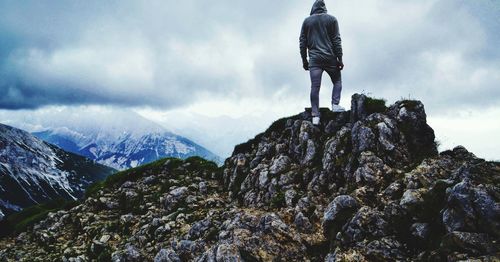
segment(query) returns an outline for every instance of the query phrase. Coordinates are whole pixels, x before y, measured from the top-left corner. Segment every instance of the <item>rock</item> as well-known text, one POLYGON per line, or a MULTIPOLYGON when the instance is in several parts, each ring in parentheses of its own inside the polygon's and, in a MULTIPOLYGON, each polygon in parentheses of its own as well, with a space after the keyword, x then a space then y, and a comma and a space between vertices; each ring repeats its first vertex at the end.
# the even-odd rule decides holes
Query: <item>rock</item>
POLYGON ((186 198, 189 192, 188 188, 186 187, 179 187, 169 192, 165 198, 164 206, 167 211, 171 211, 175 209, 179 203, 180 202, 185 198, 186 198))
POLYGON ((386 236, 389 234, 388 227, 389 226, 382 213, 367 206, 362 206, 354 216, 344 227, 341 232, 341 237, 342 243, 346 244, 363 241, 364 239, 371 238, 381 238, 386 236))
POLYGON ((203 182, 200 182, 198 186, 199 186, 199 190, 201 194, 206 195, 208 193, 207 184, 205 181, 201 181, 203 182))
POLYGON ((125 250, 122 250, 114 252, 111 256, 111 261, 116 262, 139 262, 143 261, 143 257, 137 249, 132 245, 127 245, 125 250))
POLYGON ((405 250, 402 244, 398 242, 395 238, 391 237, 384 237, 379 240, 372 241, 366 246, 367 248, 366 254, 373 260, 378 261, 402 261, 407 260, 407 256, 404 250, 405 250))
POLYGON ((423 104, 419 101, 402 100, 397 102, 393 105, 391 105, 387 111, 387 115, 392 118, 395 119, 404 135, 409 151, 412 156, 413 161, 419 162, 426 157, 437 156, 437 147, 435 141, 435 137, 433 129, 426 124, 426 116, 423 104))
POLYGON ((343 169, 345 167, 349 164, 349 159, 352 154, 347 150, 351 145, 351 129, 348 127, 342 127, 335 135, 327 141, 325 147, 322 162, 324 171, 332 172, 339 169, 343 169))
POLYGON ((375 135, 372 130, 368 127, 364 126, 360 121, 353 125, 352 132, 353 153, 360 153, 364 151, 374 151, 375 147, 375 139, 376 139, 375 135))
POLYGON ((355 94, 352 96, 351 103, 351 122, 354 123, 365 118, 367 114, 365 107, 366 95, 355 94))
POLYGON ((467 180, 457 184, 447 192, 447 198, 446 207, 443 212, 443 222, 446 228, 447 232, 461 231, 476 232, 487 232, 499 237, 500 235, 500 204, 496 201, 493 198, 485 188, 480 186, 474 186, 467 180))
POLYGON ((297 175, 293 170, 291 171, 290 171, 281 175, 280 175, 279 179, 278 184, 281 188, 285 188, 290 185, 291 185, 295 182, 297 175))
POLYGON ((269 173, 273 175, 281 174, 289 169, 292 162, 291 160, 288 156, 284 155, 280 155, 279 157, 274 160, 270 168, 269 169, 269 173))
POLYGON ((188 238, 194 240, 192 239, 197 239, 203 236, 206 232, 206 231, 210 229, 211 225, 211 221, 208 219, 204 219, 193 224, 190 229, 188 233, 188 238))
POLYGON ((382 122, 376 125, 376 129, 377 129, 379 135, 378 138, 379 143, 381 144, 383 149, 387 151, 391 151, 395 149, 396 147, 392 141, 394 127, 390 128, 386 123, 382 122))
POLYGON ((308 139, 306 143, 306 149, 303 157, 300 163, 303 165, 310 165, 314 159, 316 155, 317 151, 317 148, 313 140, 312 139, 308 139))
POLYGON ((173 250, 169 249, 161 249, 157 254, 154 259, 154 262, 181 262, 181 260, 179 257, 173 250))
POLYGON ((240 253, 238 249, 235 245, 227 244, 222 244, 217 247, 216 258, 215 262, 216 261, 231 262, 235 262, 242 261, 242 259, 240 253))
POLYGON ((297 212, 302 212, 307 213, 312 206, 311 207, 311 202, 310 198, 306 196, 306 197, 301 198, 298 200, 295 210, 296 208, 297 212))
POLYGON ((296 199, 297 195, 297 193, 294 189, 290 189, 285 192, 285 202, 287 207, 293 207, 295 204, 296 199))
POLYGON ((118 202, 114 201, 111 199, 104 197, 100 197, 99 200, 102 206, 107 209, 115 209, 119 208, 119 206, 118 202))
POLYGON ((134 218, 135 217, 131 214, 125 214, 127 215, 122 215, 120 218, 120 222, 125 225, 131 222, 134 218))
POLYGON ((270 213, 265 215, 260 219, 259 226, 260 230, 264 231, 265 232, 270 232, 277 233, 275 232, 281 233, 285 231, 288 231, 289 229, 288 227, 278 215, 274 213, 270 213))
POLYGON ((389 197, 389 199, 394 200, 401 198, 403 193, 403 185, 400 181, 396 181, 392 183, 383 191, 383 192, 385 196, 389 197))
POLYGON ((335 236, 340 229, 351 217, 357 210, 359 206, 356 200, 352 197, 348 195, 342 195, 337 197, 329 204, 324 213, 322 225, 323 229, 323 234, 329 239, 335 236))
POLYGON ((259 175, 259 186, 261 189, 265 189, 268 185, 270 181, 269 177, 269 172, 267 171, 261 171, 259 175))
POLYGON ((500 251, 498 242, 497 244, 498 239, 494 240, 489 238, 487 234, 478 233, 462 232, 455 231, 446 235, 443 239, 441 246, 444 250, 448 252, 459 251, 464 251, 472 255, 489 254, 494 254, 500 251))
POLYGON ((409 189, 404 192, 404 193, 400 201, 400 205, 406 209, 410 209, 415 211, 419 211, 423 208, 425 208, 424 203, 424 197, 425 193, 429 190, 425 189, 409 189))
POLYGON ((109 235, 104 235, 100 238, 99 242, 103 243, 107 243, 111 238, 111 236, 109 235))
POLYGON ((297 228, 298 231, 306 233, 311 233, 313 230, 312 224, 306 216, 304 216, 302 212, 298 212, 296 216, 295 215, 294 223, 297 228))
POLYGON ((411 226, 410 230, 411 234, 417 238, 422 240, 426 240, 428 238, 429 234, 429 224, 427 223, 415 223, 411 226))
POLYGON ((179 242, 173 243, 173 247, 176 252, 181 256, 186 257, 190 257, 198 251, 200 247, 199 247, 195 241, 187 240, 180 240, 179 242))

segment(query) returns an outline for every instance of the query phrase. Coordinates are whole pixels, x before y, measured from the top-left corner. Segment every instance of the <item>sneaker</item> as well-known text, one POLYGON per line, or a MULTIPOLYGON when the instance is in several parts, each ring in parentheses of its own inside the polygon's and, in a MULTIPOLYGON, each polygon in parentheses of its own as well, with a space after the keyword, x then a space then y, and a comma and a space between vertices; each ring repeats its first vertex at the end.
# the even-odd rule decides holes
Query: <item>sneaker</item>
POLYGON ((320 121, 320 117, 313 117, 312 120, 313 125, 319 125, 320 121))
POLYGON ((332 112, 345 112, 345 108, 339 105, 332 104, 332 112))

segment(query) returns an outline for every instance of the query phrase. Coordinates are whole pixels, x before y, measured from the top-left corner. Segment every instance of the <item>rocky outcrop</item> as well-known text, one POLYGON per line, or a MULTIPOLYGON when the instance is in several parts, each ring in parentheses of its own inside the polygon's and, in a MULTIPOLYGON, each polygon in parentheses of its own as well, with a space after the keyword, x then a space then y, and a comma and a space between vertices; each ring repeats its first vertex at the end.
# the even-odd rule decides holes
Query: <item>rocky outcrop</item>
POLYGON ((437 154, 432 128, 427 125, 423 103, 416 101, 400 101, 387 108, 367 106, 372 100, 362 95, 354 95, 352 112, 335 113, 321 109, 323 126, 311 125, 309 110, 298 115, 278 120, 267 130, 246 143, 237 146, 222 168, 198 158, 184 160, 163 160, 151 166, 129 171, 125 179, 103 188, 72 208, 52 213, 30 230, 0 241, 0 260, 115 261, 441 261, 479 260, 494 261, 499 258, 500 216, 500 164, 479 159, 462 147, 437 154))

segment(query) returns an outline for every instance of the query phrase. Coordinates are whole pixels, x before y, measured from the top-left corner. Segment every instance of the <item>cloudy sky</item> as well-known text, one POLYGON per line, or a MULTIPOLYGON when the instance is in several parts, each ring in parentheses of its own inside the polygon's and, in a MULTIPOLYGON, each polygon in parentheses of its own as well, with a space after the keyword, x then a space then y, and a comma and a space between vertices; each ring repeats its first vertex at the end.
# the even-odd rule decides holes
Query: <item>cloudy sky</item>
MULTIPOLYGON (((236 142, 242 142, 261 131, 275 119, 300 112, 308 103, 309 79, 301 64, 298 47, 298 36, 303 19, 309 14, 313 0, 278 0, 154 1, 30 1, 0 0, 0 121, 52 110, 84 113, 86 107, 118 110, 132 110, 180 134, 190 137, 223 156, 227 156, 236 142)), ((389 104, 403 97, 424 101, 429 119, 444 150, 461 143, 482 158, 500 159, 500 41, 500 0, 325 0, 330 13, 338 17, 344 48, 345 69, 343 73, 344 89, 341 104, 348 107, 352 93, 360 92, 387 99, 389 104)), ((323 81, 321 104, 327 107, 331 85, 323 81)))

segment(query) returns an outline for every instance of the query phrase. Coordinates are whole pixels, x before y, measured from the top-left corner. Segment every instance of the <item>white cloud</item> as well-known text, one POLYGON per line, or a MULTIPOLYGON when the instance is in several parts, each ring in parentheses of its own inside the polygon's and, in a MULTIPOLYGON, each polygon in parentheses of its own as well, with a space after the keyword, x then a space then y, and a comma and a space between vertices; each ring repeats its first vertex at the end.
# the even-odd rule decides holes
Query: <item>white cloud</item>
MULTIPOLYGON (((300 25, 309 12, 312 1, 222 1, 208 2, 187 0, 183 1, 112 1, 104 3, 100 1, 73 2, 27 1, 12 3, 0 3, 0 55, 6 58, 0 62, 0 87, 5 95, 0 98, 0 107, 14 109, 58 105, 116 105, 137 110, 152 119, 178 128, 178 132, 190 134, 210 147, 217 147, 219 152, 227 153, 236 141, 241 142, 264 128, 274 119, 296 113, 309 104, 309 75, 301 69, 298 45, 300 25), (217 129, 213 123, 235 128, 226 135, 207 139, 202 136, 217 129), (203 121, 207 116, 214 121, 203 121), (183 119, 202 124, 191 124, 183 119), (224 145, 219 141, 226 138, 224 145)), ((364 92, 393 101, 405 96, 423 101, 439 136, 448 133, 442 123, 460 125, 447 113, 464 110, 496 112, 500 102, 500 49, 498 7, 488 1, 440 0, 384 1, 362 0, 326 0, 328 10, 339 19, 344 46, 346 68, 343 73, 344 87, 342 105, 349 106, 349 96, 355 92, 364 92)), ((323 83, 321 105, 329 105, 330 85, 326 76, 323 83)), ((479 146, 485 141, 475 140, 474 144, 487 157, 492 157, 492 151, 479 146)), ((479 113, 469 119, 472 124, 482 119, 479 113)), ((462 132, 452 136, 463 140, 462 132)), ((492 124, 488 130, 500 130, 492 124)))
POLYGON ((497 138, 500 130, 500 108, 484 110, 461 110, 448 115, 429 117, 428 122, 435 130, 437 139, 441 143, 440 150, 451 149, 456 146, 461 145, 465 146, 468 150, 474 153, 479 157, 493 160, 500 161, 500 154, 497 152, 500 147, 500 142, 497 138))

